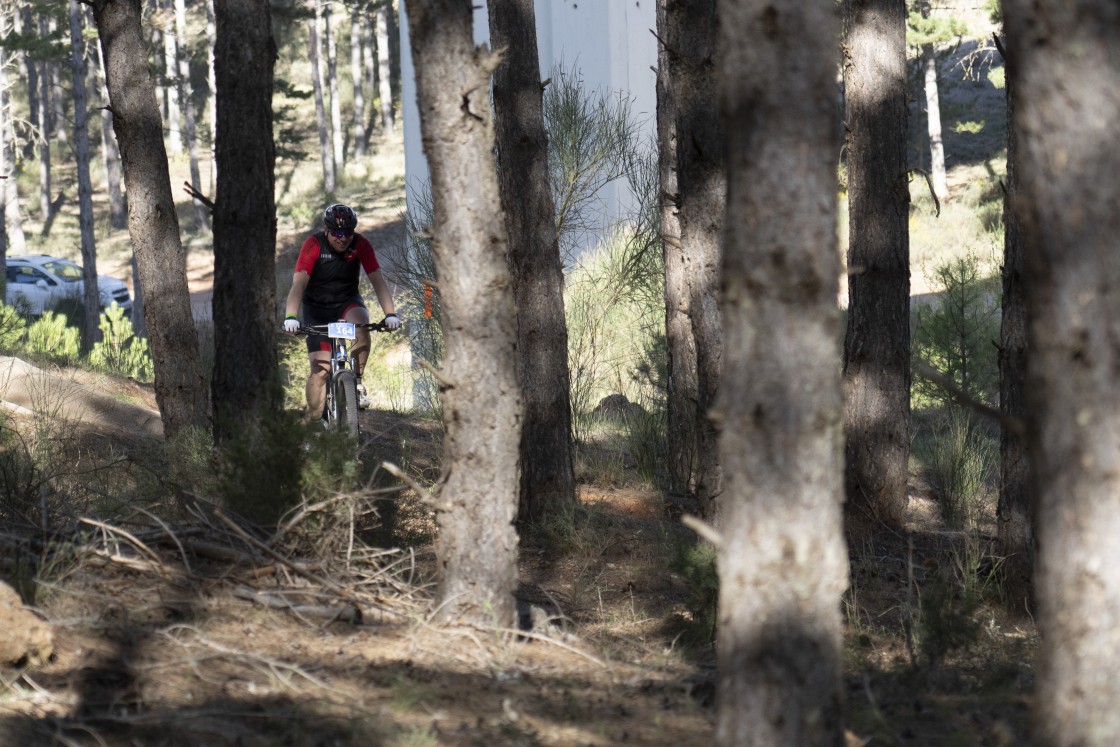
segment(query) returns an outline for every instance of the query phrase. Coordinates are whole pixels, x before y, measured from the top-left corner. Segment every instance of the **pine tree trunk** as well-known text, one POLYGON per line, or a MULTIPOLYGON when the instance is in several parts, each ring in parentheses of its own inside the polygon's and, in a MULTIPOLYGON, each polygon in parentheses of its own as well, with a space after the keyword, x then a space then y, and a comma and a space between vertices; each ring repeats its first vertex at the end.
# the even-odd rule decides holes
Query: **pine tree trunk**
MULTIPOLYGON (((38 114, 42 135, 38 148, 39 160, 39 192, 40 210, 43 217, 45 231, 52 217, 53 206, 51 194, 52 189, 51 174, 51 143, 53 139, 52 94, 49 71, 51 63, 44 61, 39 78, 38 114)), ((49 32, 49 23, 41 14, 37 20, 38 33, 42 37, 49 32)))
POLYGON ((367 83, 370 95, 367 118, 364 123, 363 134, 367 147, 372 133, 379 127, 380 117, 378 98, 379 94, 378 65, 378 40, 376 32, 376 16, 378 11, 376 6, 368 13, 363 15, 363 31, 362 35, 363 43, 363 81, 367 83))
POLYGON ((272 100, 276 48, 271 33, 269 0, 215 0, 216 28, 215 52, 218 111, 217 189, 214 214, 215 279, 213 301, 215 352, 213 383, 216 440, 220 441, 230 434, 254 429, 263 415, 281 406, 281 394, 276 377, 277 368, 275 256, 276 239, 274 154, 272 100))
POLYGON ((509 243, 499 202, 488 82, 497 59, 473 44, 471 0, 409 0, 407 12, 415 68, 423 144, 429 159, 433 199, 432 250, 440 286, 440 305, 445 338, 441 398, 445 424, 444 459, 446 478, 439 489, 439 534, 437 550, 441 570, 438 620, 508 628, 516 623, 517 537, 514 527, 518 493, 518 448, 522 407, 517 376, 516 310, 505 255, 509 243))
POLYGON ((213 194, 216 190, 216 167, 215 154, 217 135, 216 87, 215 72, 214 46, 213 41, 216 37, 216 32, 214 18, 214 0, 207 0, 206 7, 207 12, 206 21, 208 45, 208 66, 207 77, 209 92, 208 104, 209 116, 210 148, 210 193, 213 194))
POLYGON ((166 118, 168 149, 171 156, 178 156, 184 151, 181 126, 182 116, 180 103, 178 61, 179 53, 177 40, 174 31, 174 0, 162 0, 160 4, 164 24, 162 29, 163 51, 164 91, 167 110, 166 118))
POLYGON ((1120 317, 1120 188, 1114 176, 1120 172, 1120 66, 1116 54, 1120 17, 1112 0, 1087 0, 1074 4, 1058 0, 1007 0, 1004 14, 1008 50, 1012 57, 1013 128, 1017 142, 1015 207, 1022 234, 1029 327, 1027 380, 1028 450, 1036 496, 1038 623, 1041 637, 1034 704, 1034 744, 1040 747, 1114 745, 1120 730, 1120 565, 1115 560, 1120 529, 1120 388, 1115 380, 1120 351, 1117 321, 1120 317))
POLYGON ((345 153, 337 71, 337 51, 336 34, 333 28, 333 0, 326 0, 324 4, 324 26, 327 55, 327 89, 330 105, 330 126, 332 150, 336 171, 343 170, 345 162, 345 153))
POLYGON ((22 253, 26 250, 26 240, 22 225, 22 219, 16 179, 16 156, 14 124, 12 118, 11 99, 8 69, 11 57, 6 51, 0 51, 0 67, 4 68, 0 75, 0 107, 3 111, 0 115, 0 147, 4 152, 0 165, 4 166, 0 174, 8 177, 0 182, 0 208, 4 213, 4 222, 6 246, 5 252, 22 253))
MULTIPOLYGON (((9 183, 14 181, 12 173, 12 160, 9 154, 8 127, 8 110, 7 103, 4 99, 8 87, 7 70, 7 53, 0 48, 0 263, 5 271, 4 275, 0 277, 0 283, 6 283, 6 259, 9 252, 6 203, 7 205, 9 183)), ((0 16, 0 28, 4 19, 0 16)))
MULTIPOLYGON (((686 259, 683 252, 678 214, 676 109, 670 77, 669 51, 664 43, 658 43, 657 117, 660 187, 660 230, 664 255, 667 359, 667 427, 669 490, 681 495, 692 495, 696 487, 694 478, 697 465, 697 429, 699 425, 697 353, 690 320, 690 301, 686 259)), ((659 40, 667 37, 667 0, 658 0, 656 12, 659 40)))
MULTIPOLYGON (((112 128, 112 114, 103 106, 100 110, 101 128, 102 159, 106 172, 106 191, 109 204, 110 220, 110 226, 115 230, 120 230, 127 227, 127 208, 122 190, 122 176, 120 155, 112 128)), ((104 97, 107 102, 107 92, 104 97)))
POLYGON ((377 11, 376 27, 378 74, 378 85, 379 107, 381 118, 381 126, 384 131, 391 131, 394 122, 393 109, 393 98, 391 84, 391 63, 389 33, 392 11, 391 2, 384 2, 377 11))
MULTIPOLYGON (((63 96, 57 95, 51 95, 48 99, 50 103, 50 117, 51 125, 50 130, 59 144, 69 144, 70 134, 67 127, 58 125, 59 122, 68 122, 68 115, 63 96)), ((49 64, 50 73, 49 90, 55 92, 64 90, 62 79, 62 63, 49 64)), ((57 20, 53 17, 48 20, 47 27, 47 34, 53 34, 60 33, 57 20)))
MULTIPOLYGON (((1027 416, 1025 389, 1028 326, 1024 277, 1023 241, 1017 212, 1019 147, 1013 124, 1016 103, 1015 74, 1010 68, 1015 62, 1014 55, 1008 54, 1005 60, 1008 133, 1006 188, 1004 212, 1005 241, 1002 274, 1002 307, 999 352, 1000 389, 1000 412, 1025 424, 1027 416)), ((1000 452, 1000 490, 997 513, 1004 593, 1012 613, 1033 613, 1034 603, 1032 580, 1035 553, 1031 480, 1025 440, 1005 426, 1001 429, 1000 452)))
POLYGON ((849 204, 849 302, 844 354, 846 405, 846 487, 849 514, 856 521, 879 520, 892 527, 901 527, 907 496, 910 406, 909 277, 906 70, 905 44, 906 10, 903 0, 845 0, 847 34, 844 69, 847 139, 846 152, 849 204))
POLYGON ((564 279, 548 175, 547 142, 542 106, 542 93, 533 0, 489 0, 490 38, 495 49, 505 49, 502 63, 494 73, 493 84, 500 189, 510 241, 509 260, 517 309, 519 372, 524 409, 520 448, 521 480, 518 519, 521 526, 573 507, 576 503, 571 447, 571 414, 567 335, 563 295, 564 279))
POLYGON ((924 70, 924 84, 927 118, 927 130, 930 142, 931 165, 930 170, 935 196, 943 202, 948 196, 945 158, 940 114, 937 64, 932 45, 925 45, 922 49, 922 63, 924 70))
POLYGON ((728 224, 722 279, 726 332, 719 406, 723 424, 720 446, 726 489, 721 499, 719 659, 717 743, 724 747, 819 747, 842 745, 840 598, 847 586, 847 558, 842 521, 841 381, 837 370, 839 325, 834 299, 839 267, 836 241, 837 209, 834 160, 840 145, 836 125, 834 51, 838 29, 835 5, 827 0, 720 0, 724 115, 727 124, 728 224))
POLYGON ((354 157, 360 159, 365 155, 365 108, 363 63, 365 44, 364 34, 368 27, 363 24, 363 20, 368 18, 368 14, 355 5, 351 12, 350 37, 351 75, 353 83, 353 108, 351 126, 354 157))
POLYGON ((78 194, 80 238, 84 288, 83 301, 84 312, 81 339, 82 354, 88 354, 97 340, 100 317, 100 298, 94 236, 94 220, 92 200, 92 185, 89 166, 91 156, 88 129, 87 70, 85 42, 82 35, 83 7, 77 0, 69 0, 69 25, 71 50, 72 91, 74 103, 74 139, 78 194))
POLYGON ((333 154, 333 149, 329 135, 327 115, 324 100, 320 60, 321 52, 324 45, 320 43, 321 31, 323 25, 322 0, 314 0, 315 17, 310 27, 310 54, 311 74, 321 158, 323 166, 324 188, 328 195, 332 195, 336 188, 335 160, 333 154))
MULTIPOLYGON (((24 159, 29 160, 34 158, 36 140, 43 137, 41 125, 38 99, 40 90, 39 73, 41 63, 25 51, 21 56, 23 67, 26 71, 26 88, 28 120, 31 131, 30 136, 26 141, 23 149, 24 159)), ((35 24, 30 7, 25 6, 19 13, 21 32, 33 36, 35 32, 35 24)))
POLYGON ((715 41, 718 30, 717 0, 701 0, 697 2, 670 4, 667 9, 665 42, 668 46, 670 82, 676 115, 678 213, 683 270, 688 284, 688 309, 696 355, 698 423, 696 429, 696 494, 704 517, 718 523, 718 500, 722 487, 716 424, 711 418, 719 385, 723 342, 719 308, 718 289, 726 182, 724 169, 722 125, 718 110, 718 72, 715 67, 715 41))
MULTIPOLYGON (((177 82, 185 126, 185 139, 189 160, 190 184, 197 193, 202 191, 195 112, 191 94, 190 75, 190 61, 188 53, 185 0, 174 0, 176 38, 181 42, 177 46, 178 73, 177 82)), ((203 231, 209 226, 209 210, 201 201, 193 200, 192 205, 198 230, 203 231)))
POLYGON ((145 315, 155 371, 155 392, 166 436, 170 438, 190 427, 209 429, 209 394, 203 377, 186 276, 186 263, 172 194, 161 119, 155 93, 155 85, 148 68, 148 49, 142 36, 140 0, 95 0, 93 6, 105 61, 106 79, 117 142, 120 148, 128 198, 129 232, 136 260, 138 284, 145 293, 145 315))

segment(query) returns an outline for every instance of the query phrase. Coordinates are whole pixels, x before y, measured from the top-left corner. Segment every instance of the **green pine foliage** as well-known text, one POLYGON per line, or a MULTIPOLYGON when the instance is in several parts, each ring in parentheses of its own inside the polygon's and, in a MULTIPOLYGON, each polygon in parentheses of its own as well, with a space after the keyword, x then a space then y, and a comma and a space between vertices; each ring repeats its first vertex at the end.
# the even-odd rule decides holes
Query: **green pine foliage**
POLYGON ((136 336, 130 319, 126 317, 123 309, 114 304, 102 314, 99 325, 102 339, 93 346, 90 355, 90 363, 97 368, 118 375, 146 382, 151 381, 154 377, 154 365, 149 352, 147 339, 136 336))
POLYGON ((998 365, 996 345, 999 339, 999 279, 984 276, 981 262, 973 253, 943 262, 934 271, 938 291, 930 300, 917 302, 913 311, 912 352, 914 367, 914 406, 919 407, 950 402, 953 395, 937 382, 921 373, 930 369, 951 381, 955 388, 969 397, 991 406, 998 400, 998 365))
POLYGON ((76 327, 69 326, 67 317, 47 310, 39 319, 30 325, 27 334, 26 347, 31 356, 69 365, 79 360, 80 332, 76 327))

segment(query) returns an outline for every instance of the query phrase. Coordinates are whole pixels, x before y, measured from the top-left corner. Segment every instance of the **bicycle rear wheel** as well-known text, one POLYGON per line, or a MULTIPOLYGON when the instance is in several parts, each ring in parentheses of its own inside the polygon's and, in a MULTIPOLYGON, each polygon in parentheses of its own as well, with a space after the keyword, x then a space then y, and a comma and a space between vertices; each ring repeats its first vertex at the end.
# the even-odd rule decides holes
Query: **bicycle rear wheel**
POLYGON ((338 432, 348 434, 356 439, 358 434, 358 398, 356 386, 356 376, 353 371, 346 370, 337 374, 334 383, 335 389, 334 393, 336 418, 335 427, 338 432))

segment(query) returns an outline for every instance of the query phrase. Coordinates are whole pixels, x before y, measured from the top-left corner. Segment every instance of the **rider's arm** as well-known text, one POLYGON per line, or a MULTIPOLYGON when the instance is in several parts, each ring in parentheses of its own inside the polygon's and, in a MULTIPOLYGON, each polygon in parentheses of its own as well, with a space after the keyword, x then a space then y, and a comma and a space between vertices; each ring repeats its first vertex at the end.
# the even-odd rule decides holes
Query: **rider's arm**
POLYGON ((387 283, 380 270, 377 270, 373 272, 367 273, 380 305, 385 315, 394 314, 394 305, 392 296, 387 283))
POLYGON ((306 272, 297 270, 293 275, 292 285, 286 300, 285 309, 285 316, 294 316, 298 314, 303 294, 310 280, 310 275, 306 272))

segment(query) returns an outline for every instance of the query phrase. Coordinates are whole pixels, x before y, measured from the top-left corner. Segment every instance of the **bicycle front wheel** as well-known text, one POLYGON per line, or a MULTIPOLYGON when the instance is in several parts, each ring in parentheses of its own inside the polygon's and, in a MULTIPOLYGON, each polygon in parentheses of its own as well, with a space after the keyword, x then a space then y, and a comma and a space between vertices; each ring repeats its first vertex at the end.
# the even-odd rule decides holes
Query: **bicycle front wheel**
POLYGON ((356 386, 357 381, 354 372, 347 370, 339 373, 334 380, 335 393, 334 391, 336 419, 335 425, 338 432, 348 434, 356 439, 358 434, 358 398, 356 386))

